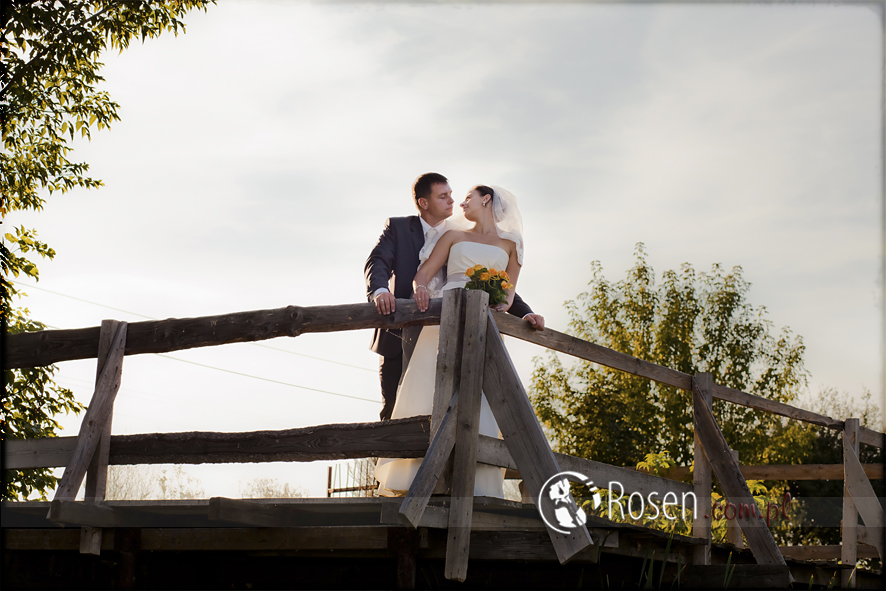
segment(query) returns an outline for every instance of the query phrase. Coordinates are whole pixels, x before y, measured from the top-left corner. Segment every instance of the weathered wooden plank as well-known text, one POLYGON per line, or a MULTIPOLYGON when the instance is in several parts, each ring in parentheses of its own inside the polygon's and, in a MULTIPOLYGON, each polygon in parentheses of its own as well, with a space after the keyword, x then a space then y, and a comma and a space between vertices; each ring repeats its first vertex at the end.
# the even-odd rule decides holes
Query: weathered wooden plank
MULTIPOLYGON (((498 322, 501 333, 546 347, 550 349, 656 381, 663 384, 690 391, 692 376, 558 332, 548 328, 540 332, 533 329, 525 322, 513 317, 502 315, 498 322)), ((718 399, 838 430, 842 429, 842 421, 816 413, 719 385, 714 384, 713 397, 718 399)), ((880 447, 886 446, 886 435, 873 430, 862 428, 862 442, 880 447)))
MULTIPOLYGON (((563 454, 555 453, 554 456, 561 470, 577 472, 592 478, 594 484, 599 488, 611 490, 614 484, 621 485, 627 495, 633 492, 637 492, 648 498, 649 493, 658 493, 658 500, 662 499, 666 494, 672 492, 681 500, 684 494, 694 493, 694 485, 650 474, 630 468, 614 466, 595 461, 563 454)), ((510 468, 510 463, 505 464, 502 460, 497 439, 485 438, 481 436, 478 454, 479 461, 510 468)), ((518 470, 509 469, 506 473, 506 479, 523 479, 518 470)))
POLYGON ((288 525, 287 520, 290 506, 256 502, 251 500, 235 499, 220 497, 213 497, 209 499, 208 518, 212 521, 224 521, 243 524, 248 526, 267 527, 284 527, 288 525))
POLYGON ((452 398, 449 408, 443 418, 439 429, 427 452, 399 509, 400 514, 405 522, 417 527, 439 477, 451 455, 455 440, 456 425, 455 416, 459 394, 457 391, 452 398))
MULTIPOLYGON (((846 482, 844 480, 843 495, 843 515, 841 533, 841 564, 853 566, 857 563, 858 535, 858 511, 846 482)), ((844 465, 844 474, 849 471, 845 468, 849 457, 846 450, 850 450, 857 455, 859 448, 858 434, 860 421, 855 418, 850 418, 845 421, 843 433, 844 465)), ((857 580, 848 573, 841 573, 841 586, 846 588, 855 586, 857 580)))
MULTIPOLYGON (((693 380, 693 403, 696 431, 704 453, 710 462, 713 469, 727 498, 735 504, 744 503, 752 507, 755 502, 753 497, 732 456, 730 450, 706 400, 706 394, 702 391, 703 383, 693 380)), ((782 565, 786 564, 766 524, 761 520, 746 519, 740 521, 745 538, 758 564, 771 565, 782 565)), ((710 504, 700 504, 705 510, 709 510, 710 504)))
MULTIPOLYGON (((409 458, 422 457, 428 448, 429 416, 419 416, 380 422, 331 424, 276 431, 259 431, 235 433, 201 432, 161 433, 111 436, 109 460, 110 465, 174 463, 187 464, 210 463, 242 463, 280 461, 310 461, 384 456, 409 458)), ((56 467, 67 465, 76 446, 76 436, 25 440, 7 440, 5 448, 6 468, 56 467)))
MULTIPOLYGON (((841 557, 841 545, 823 545, 821 546, 780 546, 779 549, 784 557, 795 560, 839 560, 841 557)), ((859 558, 877 558, 879 555, 876 548, 860 545, 857 550, 857 554, 859 558)))
MULTIPOLYGON (((712 537, 711 522, 707 514, 712 504, 712 470, 710 462, 704 451, 700 435, 698 411, 696 408, 693 414, 694 434, 694 449, 693 454, 695 469, 693 475, 693 484, 698 510, 694 513, 692 531, 693 537, 704 539, 706 544, 693 548, 693 565, 711 565, 711 549, 712 537)), ((712 404, 712 377, 710 373, 697 373, 696 378, 703 403, 709 408, 712 404)))
MULTIPOLYGON (((844 464, 813 464, 775 465, 740 465, 740 469, 745 480, 843 480, 844 472, 844 464)), ((691 469, 688 465, 664 469, 663 474, 666 478, 676 480, 684 480, 691 477, 691 469)), ((884 464, 862 464, 865 475, 871 480, 884 479, 884 464)))
POLYGON ((715 398, 755 409, 822 426, 836 430, 841 430, 844 422, 824 415, 801 409, 779 402, 750 394, 724 386, 715 383, 712 390, 715 398))
POLYGON ((762 565, 736 564, 724 565, 692 565, 687 567, 681 587, 688 589, 710 589, 717 588, 740 589, 785 589, 790 588, 792 580, 789 568, 785 565, 762 565), (728 587, 724 584, 729 581, 728 587))
MULTIPOLYGON (((844 446, 844 457, 846 473, 844 483, 850 494, 855 507, 865 524, 865 530, 879 530, 881 533, 886 525, 883 508, 870 482, 864 474, 862 467, 852 446, 844 446)), ((872 541, 882 557, 884 548, 882 533, 880 536, 871 536, 866 539, 872 541)))
POLYGON ((455 442, 453 457, 452 503, 449 515, 449 526, 444 574, 447 579, 464 582, 467 574, 470 545, 470 532, 473 509, 474 487, 477 464, 477 451, 484 365, 489 294, 484 291, 470 290, 465 293, 464 312, 465 317, 462 346, 462 355, 459 380, 459 398, 456 415, 455 442))
MULTIPOLYGON (((212 316, 131 323, 125 353, 129 355, 151 353, 161 353, 185 349, 241 342, 251 342, 280 337, 295 337, 305 333, 364 329, 369 328, 400 328, 405 326, 440 324, 441 299, 431 299, 427 312, 419 312, 414 301, 410 299, 397 299, 395 313, 385 316, 379 315, 373 303, 307 307, 289 306, 284 308, 243 312, 212 316)), ((100 327, 77 329, 38 331, 7 336, 3 365, 4 369, 43 366, 63 361, 97 357, 100 327)))
POLYGON ((883 509, 870 482, 864 473, 863 468, 853 450, 849 448, 845 450, 846 462, 846 469, 845 484, 866 527, 881 528, 885 527, 883 509))
POLYGON ((870 546, 877 556, 882 557, 882 548, 884 532, 883 528, 877 528, 862 526, 858 526, 857 531, 857 536, 858 542, 863 545, 858 547, 858 556, 863 558, 868 557, 861 552, 866 546, 870 546))
POLYGON ((123 527, 127 525, 123 514, 118 508, 99 503, 59 499, 51 501, 47 519, 56 523, 65 524, 82 525, 101 528, 116 527, 123 527))
MULTIPOLYGON (((484 392, 510 452, 532 494, 537 495, 548 479, 561 471, 539 424, 527 395, 505 348, 494 317, 490 315, 487 325, 486 358, 484 374, 484 392)), ((586 527, 573 528, 570 534, 561 534, 549 528, 547 532, 552 542, 559 561, 565 563, 592 543, 586 527)))
MULTIPOLYGON (((435 434, 443 416, 449 408, 448 404, 457 390, 460 371, 464 323, 464 310, 465 290, 446 290, 442 296, 443 306, 438 344, 438 354, 435 378, 435 392, 432 405, 431 424, 431 437, 435 434)), ((451 495, 452 473, 452 455, 443 465, 433 494, 451 495)))
POLYGON ((886 434, 879 432, 863 426, 859 426, 859 442, 865 444, 881 448, 886 448, 886 434))
POLYGON ((509 315, 501 314, 495 318, 501 333, 530 342, 611 368, 620 370, 685 390, 691 390, 691 376, 687 374, 646 361, 548 328, 543 331, 534 330, 527 322, 509 315))
POLYGON ((444 416, 450 407, 450 402, 457 390, 462 347, 464 300, 465 290, 446 290, 442 297, 442 311, 439 335, 434 397, 431 418, 431 438, 432 440, 444 416))
POLYGON ((386 550, 388 546, 388 526, 355 526, 347 527, 321 526, 316 527, 258 528, 181 528, 149 528, 142 531, 142 550, 152 551, 214 550, 218 551, 231 550, 263 551, 282 550, 386 550))
MULTIPOLYGON (((743 549, 745 546, 740 527, 734 518, 730 520, 727 520, 727 533, 726 538, 727 542, 733 544, 738 549, 743 549)), ((739 452, 736 450, 731 450, 731 453, 737 466, 739 463, 739 452)))
MULTIPOLYGON (((104 501, 108 474, 108 461, 113 418, 113 405, 108 413, 104 426, 101 430, 99 442, 86 473, 85 500, 89 502, 104 501)), ((114 320, 102 320, 97 360, 96 383, 100 379, 102 371, 109 357, 113 339, 121 322, 114 320)), ((81 530, 81 541, 80 552, 85 554, 100 555, 103 532, 101 528, 85 526, 81 530)))
POLYGON ((127 335, 127 323, 121 322, 118 326, 102 372, 97 382, 95 390, 81 425, 71 462, 65 469, 54 498, 59 499, 72 499, 76 496, 97 447, 121 383, 123 358, 127 335))
MULTIPOLYGON (((141 530, 141 549, 149 551, 187 551, 191 550, 226 551, 282 551, 299 550, 338 551, 361 550, 386 550, 389 526, 362 526, 340 527, 245 528, 145 528, 141 530)), ((78 529, 4 529, 4 550, 78 550, 80 533, 78 529)), ((114 550, 114 529, 108 529, 103 542, 102 550, 114 550)), ((423 548, 428 545, 424 539, 423 548)))

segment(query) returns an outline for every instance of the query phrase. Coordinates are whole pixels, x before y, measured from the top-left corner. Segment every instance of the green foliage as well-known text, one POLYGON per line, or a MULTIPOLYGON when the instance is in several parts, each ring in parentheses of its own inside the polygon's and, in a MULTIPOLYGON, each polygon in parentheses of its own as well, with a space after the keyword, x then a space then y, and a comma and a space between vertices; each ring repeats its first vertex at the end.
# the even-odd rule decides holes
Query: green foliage
MULTIPOLYGON (((782 402, 794 400, 806 384, 802 339, 784 328, 776 335, 763 307, 753 307, 746 299, 750 284, 744 280, 740 266, 727 273, 716 263, 709 273, 698 273, 687 263, 678 271, 666 271, 658 285, 642 244, 637 244, 635 265, 623 280, 613 284, 604 277, 601 263, 593 262, 589 290, 566 304, 570 317, 569 332, 579 338, 689 374, 710 371, 716 383, 782 402)), ((553 353, 544 360, 536 359, 530 394, 538 413, 561 452, 622 466, 636 465, 648 450, 661 450, 680 465, 692 461, 692 399, 690 393, 585 361, 566 368, 553 353)), ((779 417, 715 400, 713 412, 726 438, 746 462, 762 462, 774 448, 773 436, 809 437, 807 433, 791 431, 779 417)), ((786 454, 788 445, 778 448, 786 454)))
MULTIPOLYGON (((0 14, 3 39, 0 50, 4 70, 0 92, 3 150, 0 154, 0 214, 4 222, 11 211, 44 209, 46 195, 78 188, 101 187, 101 181, 88 176, 88 164, 69 160, 75 136, 89 139, 93 128, 100 130, 118 120, 117 105, 106 92, 98 90, 101 53, 108 49, 124 50, 133 39, 154 38, 166 30, 175 34, 185 29, 181 17, 192 8, 205 9, 210 0, 172 0, 163 2, 94 0, 38 1, 15 0, 3 3, 0 14)), ((3 402, 2 437, 7 438, 52 437, 59 426, 53 417, 62 412, 78 412, 84 408, 75 401, 72 393, 51 380, 56 367, 5 370, 6 395, 3 402)), ((27 308, 13 308, 13 298, 26 296, 9 279, 23 275, 37 281, 40 275, 33 254, 52 259, 56 253, 45 243, 38 241, 36 230, 19 227, 4 234, 0 248, 3 276, 1 319, 7 334, 45 329, 43 324, 31 320, 27 308)), ((57 482, 48 469, 6 472, 3 499, 26 498, 34 492, 42 498, 57 482)))

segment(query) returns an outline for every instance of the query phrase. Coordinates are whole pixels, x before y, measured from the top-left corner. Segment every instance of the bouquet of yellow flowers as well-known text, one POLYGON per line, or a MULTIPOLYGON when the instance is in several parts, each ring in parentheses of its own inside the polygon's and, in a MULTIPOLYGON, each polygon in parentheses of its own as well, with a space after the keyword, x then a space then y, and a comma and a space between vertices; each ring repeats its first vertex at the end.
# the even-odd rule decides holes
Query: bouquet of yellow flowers
POLYGON ((510 283, 508 274, 504 271, 500 271, 493 268, 487 268, 479 264, 468 269, 465 273, 470 280, 464 288, 468 289, 481 290, 486 291, 489 295, 489 305, 492 306, 502 303, 506 303, 508 295, 507 290, 511 290, 514 286, 510 283))

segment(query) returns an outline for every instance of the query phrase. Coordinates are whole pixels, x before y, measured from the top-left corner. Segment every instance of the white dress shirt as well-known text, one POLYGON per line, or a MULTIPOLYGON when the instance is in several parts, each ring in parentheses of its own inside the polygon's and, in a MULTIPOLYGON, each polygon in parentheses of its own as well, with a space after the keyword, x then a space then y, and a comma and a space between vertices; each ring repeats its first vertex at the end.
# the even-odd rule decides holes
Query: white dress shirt
MULTIPOLYGON (((419 216, 420 221, 425 239, 424 245, 430 244, 435 244, 439 238, 445 231, 446 220, 441 221, 437 225, 432 227, 429 223, 419 216), (437 230, 430 237, 429 235, 429 230, 437 230)), ((381 293, 390 291, 387 287, 381 287, 376 290, 373 295, 373 299, 381 293)))

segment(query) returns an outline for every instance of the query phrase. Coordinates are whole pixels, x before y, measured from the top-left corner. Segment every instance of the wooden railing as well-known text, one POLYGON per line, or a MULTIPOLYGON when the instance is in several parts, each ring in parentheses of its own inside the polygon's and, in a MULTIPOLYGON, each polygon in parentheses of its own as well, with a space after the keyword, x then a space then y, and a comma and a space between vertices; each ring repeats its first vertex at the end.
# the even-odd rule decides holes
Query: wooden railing
MULTIPOLYGON (((731 503, 755 504, 745 479, 844 479, 842 546, 778 547, 763 520, 736 520, 758 564, 785 566, 784 557, 841 559, 844 564, 855 564, 860 554, 870 556, 869 545, 883 558, 883 510, 868 479, 883 478, 882 466, 863 466, 858 459, 859 443, 883 448, 886 435, 859 425, 858 419, 839 420, 713 383, 710 374, 688 375, 549 329, 539 333, 511 315, 490 313, 485 293, 452 289, 421 314, 411 300, 398 300, 396 313, 380 317, 372 304, 285 308, 197 318, 127 323, 110 320, 95 328, 44 331, 7 336, 4 368, 24 368, 93 357, 98 359, 96 388, 77 437, 5 441, 5 468, 66 467, 48 517, 58 522, 77 522, 71 515, 84 513, 73 500, 85 477, 87 502, 95 511, 110 510, 95 503, 104 499, 107 465, 119 464, 307 461, 367 457, 426 458, 400 508, 401 519, 414 526, 445 523, 450 530, 446 563, 447 578, 465 580, 472 511, 473 465, 479 462, 507 468, 509 477, 521 477, 530 491, 539 491, 547 479, 563 470, 595 475, 595 482, 618 481, 628 491, 643 494, 695 494, 700 508, 693 523, 693 536, 705 541, 695 547, 693 562, 710 565, 711 529, 703 508, 711 506, 712 476, 716 477, 731 503), (441 329, 432 415, 374 423, 324 425, 287 430, 240 433, 162 433, 111 436, 110 426, 124 356, 261 340, 307 333, 439 324, 441 329), (695 434, 693 484, 679 481, 690 475, 677 469, 662 477, 551 451, 502 341, 503 334, 692 393, 695 434), (843 432, 844 464, 805 466, 740 466, 710 411, 714 398, 843 432), (481 385, 504 437, 502 441, 477 434, 481 385), (433 491, 447 491, 453 499, 447 516, 424 514, 433 491), (856 526, 860 514, 865 526, 856 526)), ((558 557, 562 563, 600 541, 583 526, 566 536, 547 528, 558 557)), ((101 528, 83 527, 80 552, 99 553, 101 528)), ((732 522, 728 540, 741 547, 742 537, 732 522)), ((539 505, 550 501, 532 498, 539 505)))

